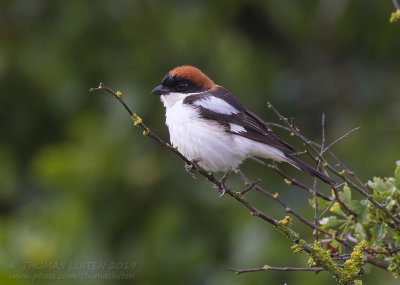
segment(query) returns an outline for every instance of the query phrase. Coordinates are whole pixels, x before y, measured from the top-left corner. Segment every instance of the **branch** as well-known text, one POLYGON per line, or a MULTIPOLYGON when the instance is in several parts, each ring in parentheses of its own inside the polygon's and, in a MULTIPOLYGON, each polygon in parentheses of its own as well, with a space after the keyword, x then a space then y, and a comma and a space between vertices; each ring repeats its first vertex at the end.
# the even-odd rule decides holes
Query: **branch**
POLYGON ((190 165, 194 164, 183 155, 175 148, 173 146, 166 142, 156 135, 143 123, 141 118, 131 111, 131 110, 126 104, 122 98, 122 93, 118 91, 116 92, 111 89, 103 84, 101 83, 100 82, 99 87, 95 88, 92 88, 88 91, 93 92, 103 90, 104 90, 108 92, 114 96, 123 106, 130 115, 133 121, 135 126, 138 126, 143 129, 143 135, 148 136, 155 140, 156 141, 160 144, 172 151, 182 159, 186 164, 190 165))
POLYGON ((238 275, 244 273, 256 272, 261 271, 306 271, 318 273, 325 270, 324 268, 320 267, 307 268, 291 267, 277 267, 266 265, 265 266, 258 268, 242 269, 230 268, 226 268, 227 270, 235 272, 238 275))
MULTIPOLYGON (((278 194, 273 194, 268 191, 257 184, 254 188, 255 190, 260 192, 266 195, 270 198, 277 202, 278 204, 284 208, 286 212, 291 214, 296 217, 299 221, 308 226, 311 228, 315 228, 315 225, 309 221, 299 214, 280 199, 278 194)), ((334 237, 334 235, 327 231, 320 228, 317 223, 316 231, 319 232, 318 231, 336 240, 351 250, 353 250, 353 246, 338 237, 334 237)), ((239 176, 243 179, 246 184, 254 184, 243 172, 239 171, 238 172, 239 176)))
MULTIPOLYGON (((318 179, 314 178, 313 189, 314 202, 315 206, 314 211, 314 228, 315 226, 314 236, 315 240, 318 240, 318 222, 319 224, 318 215, 318 205, 319 207, 317 196, 317 190, 316 188, 317 184, 317 180, 318 179)), ((325 115, 326 114, 322 113, 321 125, 322 131, 321 153, 322 155, 324 147, 325 143, 325 115)), ((321 163, 319 160, 317 164, 317 168, 320 172, 321 170, 321 163)))
POLYGON ((355 128, 351 130, 350 130, 347 132, 342 136, 337 139, 331 143, 325 148, 324 148, 322 143, 321 147, 321 155, 322 155, 327 151, 335 144, 342 140, 348 136, 352 133, 358 130, 360 128, 359 126, 355 128))
MULTIPOLYGON (((355 178, 360 185, 362 187, 363 187, 366 192, 368 192, 368 188, 366 187, 364 183, 362 183, 358 176, 356 176, 354 172, 349 169, 335 156, 329 148, 327 150, 327 151, 330 155, 342 168, 346 170, 346 172, 355 178)), ((303 142, 310 142, 316 146, 316 147, 321 148, 321 145, 313 141, 311 141, 306 138, 299 133, 298 133, 297 137, 303 142)), ((291 128, 284 126, 283 125, 271 122, 268 122, 268 125, 274 126, 285 130, 289 132, 289 133, 293 133, 292 132, 291 128)), ((344 138, 348 135, 355 131, 356 129, 361 127, 358 127, 354 129, 347 132, 343 137, 344 138)))
MULTIPOLYGON (((278 174, 284 178, 285 183, 292 185, 297 186, 302 189, 307 191, 307 192, 312 194, 312 192, 309 187, 300 182, 284 173, 277 165, 276 163, 271 163, 273 164, 267 163, 265 162, 260 159, 253 157, 250 158, 260 164, 264 165, 272 169, 278 174)), ((317 196, 327 201, 331 201, 334 199, 322 193, 318 192, 317 191, 317 196)))
MULTIPOLYGON (((280 120, 284 121, 291 131, 305 143, 314 153, 318 159, 322 161, 324 166, 328 167, 329 170, 337 176, 346 182, 347 182, 348 186, 362 194, 365 197, 377 208, 385 213, 395 224, 395 229, 400 229, 400 220, 396 217, 383 205, 379 203, 366 191, 355 184, 346 177, 344 172, 339 172, 329 164, 326 160, 317 150, 314 145, 312 141, 307 139, 299 133, 299 131, 290 124, 288 119, 281 114, 274 108, 270 102, 267 102, 268 108, 272 109, 277 115, 280 120)), ((342 205, 345 206, 344 202, 342 205)), ((340 202, 340 200, 337 201, 340 202)))
MULTIPOLYGON (((113 90, 101 83, 100 83, 99 87, 90 89, 89 92, 104 90, 108 92, 114 96, 124 107, 131 116, 133 120, 135 126, 138 126, 143 129, 143 135, 148 136, 160 144, 167 148, 173 152, 188 165, 195 165, 174 147, 167 143, 155 134, 143 123, 141 118, 131 111, 122 98, 122 93, 113 91, 113 90)), ((211 173, 204 170, 200 168, 196 168, 197 172, 215 185, 217 189, 221 192, 225 191, 232 197, 241 203, 250 210, 251 214, 260 218, 266 221, 276 227, 280 226, 279 225, 278 221, 272 218, 260 211, 252 205, 246 200, 237 192, 235 192, 228 188, 220 181, 215 178, 211 173)))
MULTIPOLYGON (((188 165, 193 166, 198 173, 214 184, 215 187, 221 192, 229 195, 249 209, 252 215, 260 218, 271 224, 296 244, 292 247, 296 253, 303 251, 307 253, 321 268, 329 272, 341 283, 348 283, 353 281, 357 276, 358 272, 353 272, 353 268, 341 268, 332 260, 328 251, 321 248, 321 243, 316 240, 311 247, 305 240, 300 238, 298 233, 291 229, 291 219, 288 215, 282 220, 278 221, 267 215, 256 208, 249 202, 238 192, 233 191, 229 188, 225 186, 223 182, 216 179, 213 174, 197 167, 196 164, 188 159, 174 147, 167 143, 151 131, 142 121, 142 119, 130 110, 121 97, 123 93, 114 91, 101 83, 98 88, 91 88, 90 91, 94 91, 105 90, 114 96, 124 107, 130 115, 133 121, 134 125, 143 129, 143 135, 148 136, 173 152, 188 165)), ((365 246, 363 242, 354 247, 351 260, 356 268, 361 268, 362 263, 360 257, 362 257, 361 251, 365 246)), ((260 188, 254 182, 251 186, 256 189, 260 188)), ((313 147, 310 141, 308 146, 313 147)))
POLYGON ((398 2, 396 1, 398 0, 392 0, 394 7, 395 5, 396 10, 400 10, 400 6, 398 2))
POLYGON ((328 150, 329 155, 343 168, 346 172, 347 173, 353 177, 365 191, 369 193, 368 187, 367 189, 365 182, 364 184, 359 177, 352 171, 341 161, 339 159, 332 151, 328 150))

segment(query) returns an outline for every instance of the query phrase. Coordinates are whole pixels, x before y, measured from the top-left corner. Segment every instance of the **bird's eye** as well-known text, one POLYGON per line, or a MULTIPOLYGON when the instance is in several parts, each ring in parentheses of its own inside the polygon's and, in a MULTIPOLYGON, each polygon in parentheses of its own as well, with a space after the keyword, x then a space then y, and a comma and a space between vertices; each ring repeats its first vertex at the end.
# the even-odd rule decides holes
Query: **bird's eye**
POLYGON ((189 85, 186 83, 178 83, 177 88, 177 90, 182 91, 189 85))

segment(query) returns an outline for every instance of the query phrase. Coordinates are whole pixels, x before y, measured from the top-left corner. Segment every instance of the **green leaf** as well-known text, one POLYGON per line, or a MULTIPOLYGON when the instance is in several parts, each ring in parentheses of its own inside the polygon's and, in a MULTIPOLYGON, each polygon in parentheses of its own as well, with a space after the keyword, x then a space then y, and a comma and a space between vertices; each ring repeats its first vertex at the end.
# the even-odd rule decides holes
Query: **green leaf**
POLYGON ((388 199, 387 203, 386 204, 387 209, 390 210, 392 209, 395 204, 396 206, 396 201, 393 199, 388 199))
POLYGON ((323 218, 319 221, 321 225, 322 230, 323 229, 327 229, 343 223, 346 221, 342 219, 339 219, 335 216, 329 216, 331 217, 325 217, 323 218))
POLYGON ((360 240, 367 240, 367 234, 362 224, 361 223, 357 223, 355 227, 355 237, 360 240))
POLYGON ((358 215, 358 219, 361 223, 366 224, 368 220, 367 216, 368 210, 368 200, 353 200, 352 203, 351 209, 357 213, 358 215))
POLYGON ((400 231, 393 231, 392 234, 393 235, 393 239, 394 239, 398 242, 400 243, 400 231))
POLYGON ((348 186, 344 186, 343 189, 343 193, 342 191, 341 196, 343 200, 345 203, 350 205, 351 203, 351 190, 348 186))
POLYGON ((332 238, 331 245, 332 247, 336 247, 340 244, 337 240, 333 239, 332 238))
MULTIPOLYGON (((324 211, 330 204, 330 202, 323 199, 319 197, 317 199, 318 203, 318 207, 320 212, 324 211)), ((315 208, 315 202, 314 198, 310 198, 309 200, 308 198, 308 201, 311 207, 314 208, 315 208)))
POLYGON ((373 182, 369 181, 368 183, 370 187, 372 187, 375 191, 379 192, 383 192, 388 190, 388 185, 386 184, 382 178, 374 177, 373 180, 373 182))
POLYGON ((386 215, 383 211, 379 210, 376 211, 376 217, 377 215, 378 219, 384 220, 386 219, 386 215))
POLYGON ((382 223, 370 228, 370 231, 377 241, 378 240, 382 240, 386 231, 386 225, 382 223))
POLYGON ((389 180, 387 181, 387 186, 388 190, 386 191, 378 192, 374 190, 373 194, 373 198, 378 202, 380 203, 384 203, 386 206, 392 199, 392 193, 394 193, 395 188, 389 180))
POLYGON ((397 186, 400 187, 400 160, 396 162, 396 166, 397 164, 394 174, 395 181, 397 186))
POLYGON ((344 217, 348 216, 341 210, 340 204, 337 202, 336 201, 330 209, 330 212, 332 212, 342 216, 344 217))

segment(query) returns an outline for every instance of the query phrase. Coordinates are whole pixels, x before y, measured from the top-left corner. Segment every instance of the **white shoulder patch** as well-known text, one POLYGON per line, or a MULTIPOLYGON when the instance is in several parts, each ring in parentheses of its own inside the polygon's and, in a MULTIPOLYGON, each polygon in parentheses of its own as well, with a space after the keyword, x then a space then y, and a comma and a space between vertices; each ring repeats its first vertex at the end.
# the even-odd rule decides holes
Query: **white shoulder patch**
POLYGON ((207 109, 220 114, 225 114, 227 115, 239 113, 239 111, 231 105, 222 99, 212 96, 208 96, 208 97, 198 100, 193 103, 196 105, 201 106, 207 109))
POLYGON ((230 127, 230 131, 233 132, 237 133, 242 132, 246 132, 245 128, 244 128, 241 126, 236 124, 232 124, 231 122, 230 127))

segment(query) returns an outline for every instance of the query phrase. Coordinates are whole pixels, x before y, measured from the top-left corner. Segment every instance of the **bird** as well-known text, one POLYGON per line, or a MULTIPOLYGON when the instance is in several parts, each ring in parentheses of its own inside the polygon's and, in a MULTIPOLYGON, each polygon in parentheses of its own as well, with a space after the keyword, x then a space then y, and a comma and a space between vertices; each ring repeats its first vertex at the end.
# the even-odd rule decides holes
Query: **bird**
POLYGON ((165 108, 166 124, 169 131, 171 144, 175 147, 187 158, 203 169, 213 172, 225 172, 221 181, 225 182, 228 175, 231 171, 237 171, 239 166, 249 157, 258 157, 266 159, 271 159, 277 162, 285 162, 306 173, 332 186, 336 185, 335 181, 303 161, 292 155, 296 150, 295 148, 281 139, 273 133, 268 124, 255 114, 245 108, 243 104, 229 91, 223 87, 216 84, 198 68, 188 65, 183 65, 170 70, 163 78, 160 85, 154 88, 151 93, 159 96, 165 108))

